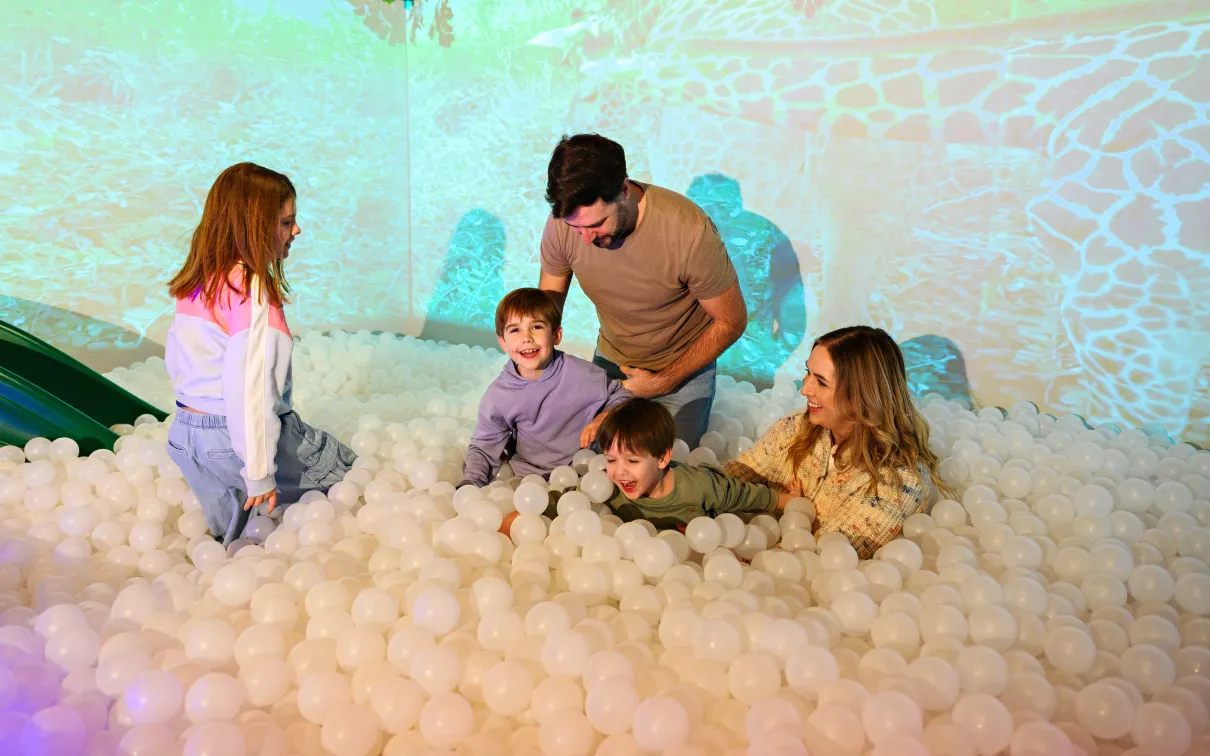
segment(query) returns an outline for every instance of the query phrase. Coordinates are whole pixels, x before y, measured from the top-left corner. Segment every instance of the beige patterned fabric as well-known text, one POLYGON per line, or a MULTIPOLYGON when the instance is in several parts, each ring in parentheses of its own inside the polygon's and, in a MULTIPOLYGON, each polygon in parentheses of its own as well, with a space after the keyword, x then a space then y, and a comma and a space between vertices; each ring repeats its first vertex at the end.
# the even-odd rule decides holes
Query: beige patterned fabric
POLYGON ((803 496, 813 501, 817 515, 816 533, 840 532, 848 538, 862 559, 871 558, 876 550, 899 534, 906 517, 921 511, 929 496, 931 487, 927 470, 920 464, 916 470, 898 468, 901 484, 897 486, 888 479, 880 479, 875 490, 870 492, 870 475, 857 468, 840 470, 833 455, 834 449, 830 432, 823 433, 816 445, 794 471, 790 468, 789 449, 804 418, 805 410, 791 414, 774 424, 762 438, 736 459, 726 464, 726 472, 742 481, 766 485, 778 492, 789 492, 796 478, 803 496))

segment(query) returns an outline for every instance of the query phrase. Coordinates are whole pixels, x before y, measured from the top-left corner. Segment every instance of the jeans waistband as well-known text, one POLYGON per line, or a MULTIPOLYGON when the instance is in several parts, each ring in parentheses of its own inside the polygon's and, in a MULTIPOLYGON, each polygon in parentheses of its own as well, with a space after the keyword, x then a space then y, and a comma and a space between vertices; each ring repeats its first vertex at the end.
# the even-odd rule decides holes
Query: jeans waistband
MULTIPOLYGON (((184 408, 186 406, 176 401, 177 407, 183 410, 176 413, 174 422, 190 427, 203 428, 227 428, 226 416, 192 411, 184 408)), ((290 415, 295 414, 293 409, 278 416, 284 423, 290 415)))
POLYGON ((207 429, 225 429, 227 425, 225 416, 191 411, 183 408, 182 403, 176 402, 181 411, 176 412, 174 422, 184 426, 207 429))

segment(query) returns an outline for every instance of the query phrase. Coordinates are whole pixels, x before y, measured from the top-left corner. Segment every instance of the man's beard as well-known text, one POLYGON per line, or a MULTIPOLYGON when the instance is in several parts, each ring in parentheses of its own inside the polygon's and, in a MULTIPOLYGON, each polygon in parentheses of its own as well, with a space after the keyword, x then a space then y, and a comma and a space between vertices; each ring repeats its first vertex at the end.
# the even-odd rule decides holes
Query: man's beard
POLYGON ((618 230, 613 234, 595 239, 592 244, 598 248, 614 250, 619 248, 635 229, 635 224, 626 203, 621 203, 618 208, 617 219, 618 230))

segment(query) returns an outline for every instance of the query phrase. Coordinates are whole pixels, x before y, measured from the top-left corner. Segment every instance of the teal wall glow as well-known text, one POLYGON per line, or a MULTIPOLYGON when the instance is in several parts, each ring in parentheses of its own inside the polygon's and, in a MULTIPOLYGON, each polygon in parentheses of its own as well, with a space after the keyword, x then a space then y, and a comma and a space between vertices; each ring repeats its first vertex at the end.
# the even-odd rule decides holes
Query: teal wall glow
MULTIPOLYGON (((378 0, 7 0, 0 16, 0 315, 79 353, 128 354, 163 341, 172 313, 163 284, 179 264, 205 192, 222 167, 247 158, 288 173, 299 187, 300 237, 288 270, 296 294, 288 314, 295 329, 368 327, 491 345, 491 311, 502 292, 536 282, 546 160, 561 133, 602 132, 626 146, 633 176, 688 194, 712 214, 741 272, 752 321, 743 340, 723 357, 724 370, 757 380, 797 370, 814 335, 859 321, 887 327, 905 345, 915 388, 967 393, 986 405, 1033 399, 1050 412, 1078 412, 1093 420, 1156 421, 1189 440, 1207 442, 1210 405, 1210 5, 1168 2, 1005 0, 417 0, 411 8, 378 0)), ((581 349, 593 342, 596 318, 578 293, 569 302, 564 338, 581 349)))

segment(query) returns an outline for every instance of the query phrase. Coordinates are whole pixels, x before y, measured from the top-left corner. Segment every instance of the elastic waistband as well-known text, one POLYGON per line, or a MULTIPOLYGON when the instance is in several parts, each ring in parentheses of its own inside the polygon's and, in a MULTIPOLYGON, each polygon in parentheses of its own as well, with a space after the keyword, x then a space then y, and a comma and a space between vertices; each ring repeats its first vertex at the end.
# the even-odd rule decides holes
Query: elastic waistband
MULTIPOLYGON (((186 409, 182 409, 174 414, 174 423, 178 423, 184 426, 207 429, 223 429, 227 428, 226 416, 222 415, 195 412, 186 409)), ((294 414, 293 410, 278 416, 284 423, 290 415, 294 414)), ((184 407, 178 401, 177 407, 184 407)))
MULTIPOLYGON (((175 413, 174 423, 178 423, 184 426, 207 429, 225 429, 227 426, 225 415, 208 414, 195 412, 184 409, 181 409, 175 413)), ((176 404, 181 407, 179 402, 176 404)))

